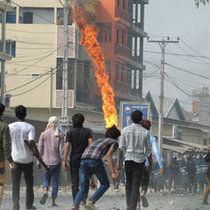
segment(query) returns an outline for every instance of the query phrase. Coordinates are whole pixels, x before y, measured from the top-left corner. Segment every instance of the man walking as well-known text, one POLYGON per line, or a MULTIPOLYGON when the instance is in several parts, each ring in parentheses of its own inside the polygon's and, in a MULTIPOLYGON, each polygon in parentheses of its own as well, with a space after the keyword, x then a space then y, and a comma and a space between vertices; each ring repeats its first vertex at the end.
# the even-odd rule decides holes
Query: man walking
POLYGON ((73 125, 73 129, 68 132, 67 133, 64 154, 63 164, 64 170, 67 170, 67 158, 69 151, 70 146, 71 144, 70 164, 70 171, 72 186, 72 190, 73 200, 75 199, 76 195, 79 190, 79 174, 81 157, 83 153, 88 146, 88 144, 92 144, 93 142, 91 130, 83 127, 83 125, 85 118, 81 113, 76 113, 78 114, 73 115, 72 120, 73 125))
POLYGON ((105 134, 105 138, 97 140, 92 144, 87 147, 82 156, 81 161, 81 186, 80 190, 77 194, 73 204, 72 210, 79 210, 79 206, 81 201, 85 198, 87 198, 88 193, 89 189, 89 179, 94 173, 100 182, 100 186, 90 198, 87 205, 85 207, 90 210, 95 210, 96 208, 94 205, 96 201, 98 201, 107 190, 110 185, 104 165, 102 159, 105 154, 107 158, 107 162, 109 167, 114 181, 118 181, 118 177, 113 164, 112 157, 113 153, 115 152, 118 147, 117 139, 120 135, 120 131, 114 126, 107 130, 105 134))
MULTIPOLYGON (((141 185, 141 198, 143 206, 144 207, 148 207, 148 202, 145 196, 147 192, 149 183, 150 175, 149 161, 147 158, 146 160, 143 175, 141 185)), ((163 165, 162 158, 160 154, 159 148, 158 147, 156 138, 150 133, 150 143, 152 150, 155 155, 157 161, 160 169, 160 174, 163 175, 164 175, 164 170, 163 165)), ((151 124, 150 120, 144 119, 141 123, 142 127, 150 131, 151 125, 151 124)), ((140 209, 140 202, 138 199, 137 205, 137 209, 140 209)))
POLYGON ((30 124, 25 122, 25 118, 27 114, 26 108, 22 105, 20 105, 15 108, 15 113, 18 120, 19 121, 9 124, 9 126, 12 142, 12 157, 17 167, 15 170, 12 170, 12 192, 13 206, 13 210, 19 210, 20 208, 19 202, 20 194, 20 184, 22 171, 24 175, 26 186, 26 209, 35 209, 37 208, 33 206, 34 199, 33 184, 33 157, 32 153, 25 143, 24 140, 29 140, 29 142, 34 143, 35 137, 35 127, 30 124))
POLYGON ((137 206, 137 202, 139 195, 139 188, 144 170, 145 160, 148 156, 149 160, 150 169, 152 164, 151 159, 151 154, 150 135, 149 131, 142 127, 141 124, 143 114, 140 110, 136 110, 131 114, 131 118, 133 123, 123 129, 119 145, 120 152, 119 161, 121 163, 122 156, 123 150, 125 153, 125 162, 126 184, 126 194, 127 210, 135 210, 137 206))
MULTIPOLYGON (((52 207, 58 206, 55 202, 55 201, 57 197, 59 184, 59 180, 64 152, 64 134, 59 132, 58 124, 58 120, 56 116, 53 116, 49 118, 47 126, 44 132, 42 132, 40 138, 39 137, 38 147, 40 154, 43 158, 43 161, 48 165, 51 172, 50 174, 46 169, 44 172, 43 190, 44 192, 42 199, 40 200, 40 204, 44 205, 48 196, 48 191, 51 180, 52 178, 52 197, 51 195, 52 200, 51 201, 52 207)), ((38 164, 40 164, 39 161, 38 164)))
POLYGON ((1 102, 0 104, 0 210, 1 208, 2 201, 3 195, 4 185, 6 177, 6 173, 5 164, 6 164, 5 160, 8 160, 10 164, 10 168, 15 170, 16 166, 13 161, 11 155, 11 140, 8 125, 1 120, 3 114, 5 109, 5 107, 1 102))

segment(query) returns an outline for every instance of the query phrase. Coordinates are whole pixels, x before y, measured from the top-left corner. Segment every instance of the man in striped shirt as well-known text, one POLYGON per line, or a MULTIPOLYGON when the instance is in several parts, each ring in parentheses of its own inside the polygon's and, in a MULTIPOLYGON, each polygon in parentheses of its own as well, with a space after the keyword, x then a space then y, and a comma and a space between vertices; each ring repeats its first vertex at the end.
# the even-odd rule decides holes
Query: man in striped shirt
POLYGON ((114 181, 118 181, 118 177, 113 164, 112 157, 113 153, 115 152, 118 147, 118 143, 117 142, 118 138, 121 134, 119 130, 114 126, 106 130, 105 137, 106 138, 97 140, 92 144, 87 147, 82 156, 80 165, 81 169, 81 185, 80 190, 77 194, 73 204, 72 210, 78 210, 81 200, 88 196, 89 186, 89 179, 94 173, 98 179, 100 183, 100 187, 96 191, 90 198, 86 207, 87 209, 92 210, 96 209, 94 203, 101 198, 104 193, 106 192, 110 185, 102 160, 102 156, 106 155, 107 159, 108 165, 112 174, 112 178, 114 181))
POLYGON ((119 159, 119 163, 121 163, 123 151, 125 153, 124 157, 125 161, 126 184, 126 194, 127 210, 132 210, 136 209, 138 197, 139 197, 139 187, 141 182, 145 164, 146 157, 148 157, 150 166, 151 166, 152 162, 151 154, 150 135, 149 131, 142 127, 141 124, 143 114, 140 110, 136 110, 131 114, 131 118, 133 123, 123 129, 119 145, 120 153, 119 159))

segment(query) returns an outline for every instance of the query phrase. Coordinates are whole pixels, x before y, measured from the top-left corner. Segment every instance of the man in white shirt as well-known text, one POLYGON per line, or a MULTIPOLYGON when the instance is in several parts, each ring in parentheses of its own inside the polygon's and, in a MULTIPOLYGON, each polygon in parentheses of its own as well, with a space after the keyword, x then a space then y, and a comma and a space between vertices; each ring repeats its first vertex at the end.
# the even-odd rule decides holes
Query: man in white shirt
POLYGON ((141 111, 137 110, 131 113, 131 118, 133 123, 122 130, 121 137, 119 144, 120 153, 119 160, 120 164, 122 160, 122 152, 124 151, 125 166, 126 180, 126 194, 127 210, 132 210, 136 209, 139 192, 139 188, 143 173, 146 157, 148 157, 150 166, 152 165, 151 158, 150 132, 141 126, 142 117, 143 115, 141 111))
POLYGON ((21 174, 23 171, 25 180, 26 186, 26 209, 35 209, 37 208, 33 206, 34 199, 33 184, 33 154, 25 143, 24 141, 26 140, 33 141, 35 140, 35 127, 30 124, 25 122, 25 118, 27 114, 26 112, 26 108, 24 106, 20 105, 15 108, 15 113, 18 120, 19 121, 9 124, 9 126, 12 143, 12 157, 14 161, 17 166, 16 170, 12 170, 12 190, 13 206, 13 210, 19 210, 20 208, 19 201, 20 195, 20 188, 21 174))

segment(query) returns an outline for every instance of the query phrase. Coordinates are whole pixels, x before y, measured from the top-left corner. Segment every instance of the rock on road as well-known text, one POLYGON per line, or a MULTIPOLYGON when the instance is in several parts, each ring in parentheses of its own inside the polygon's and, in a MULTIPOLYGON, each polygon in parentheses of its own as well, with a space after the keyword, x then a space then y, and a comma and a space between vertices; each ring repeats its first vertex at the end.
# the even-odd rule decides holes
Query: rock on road
MULTIPOLYGON (((153 193, 149 192, 146 197, 147 197, 149 204, 149 208, 143 208, 141 205, 141 210, 201 210, 210 210, 210 205, 201 206, 202 195, 195 194, 195 195, 179 193, 169 194, 166 192, 153 193)), ((50 206, 51 202, 50 193, 45 205, 40 205, 39 201, 42 195, 42 187, 34 187, 35 200, 34 204, 38 210, 47 210, 51 209, 56 210, 70 210, 72 205, 72 201, 71 190, 69 186, 66 187, 61 187, 59 191, 57 200, 56 201, 59 206, 53 208, 50 206)), ((118 191, 114 190, 112 186, 105 194, 96 204, 98 210, 126 210, 126 203, 125 190, 122 185, 118 191)), ((5 190, 1 210, 8 210, 12 209, 12 195, 10 187, 6 187, 5 190)), ((21 206, 20 210, 25 209, 25 187, 22 187, 20 193, 20 206, 21 206)), ((82 205, 79 209, 85 209, 82 205)), ((90 191, 90 195, 94 192, 90 191)))

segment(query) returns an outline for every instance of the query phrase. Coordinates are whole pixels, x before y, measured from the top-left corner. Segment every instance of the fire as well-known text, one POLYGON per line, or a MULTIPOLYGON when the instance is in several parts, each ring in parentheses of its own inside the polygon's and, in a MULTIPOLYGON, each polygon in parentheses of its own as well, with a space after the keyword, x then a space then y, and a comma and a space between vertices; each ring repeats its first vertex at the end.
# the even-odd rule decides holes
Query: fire
POLYGON ((118 126, 117 110, 116 112, 114 97, 114 93, 113 88, 109 85, 108 80, 109 76, 106 73, 106 68, 104 56, 102 52, 101 48, 97 39, 98 30, 92 25, 89 19, 89 15, 87 10, 82 6, 77 4, 73 4, 75 5, 72 5, 73 10, 73 14, 72 16, 73 20, 82 34, 80 43, 83 45, 87 52, 93 64, 95 71, 95 75, 97 79, 97 83, 100 88, 102 96, 102 100, 103 104, 102 108, 104 112, 104 117, 106 124, 106 128, 112 127, 114 125, 118 126))

